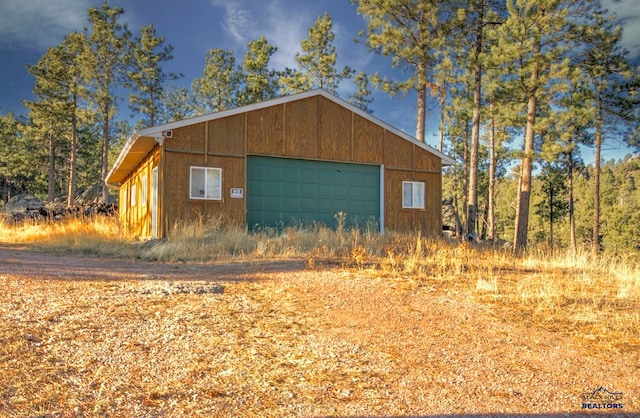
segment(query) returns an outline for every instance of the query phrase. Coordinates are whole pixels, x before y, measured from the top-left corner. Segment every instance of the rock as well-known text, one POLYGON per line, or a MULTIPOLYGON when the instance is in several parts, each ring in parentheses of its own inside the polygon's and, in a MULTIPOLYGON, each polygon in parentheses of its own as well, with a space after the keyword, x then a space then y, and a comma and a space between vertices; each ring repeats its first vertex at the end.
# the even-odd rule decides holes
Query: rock
POLYGON ((35 343, 40 343, 41 341, 39 338, 32 334, 29 334, 27 333, 23 335, 23 338, 28 341, 35 343))
POLYGON ((5 206, 5 211, 11 213, 25 213, 31 211, 38 211, 45 207, 42 201, 31 194, 22 194, 13 197, 9 199, 5 206))
POLYGON ((108 202, 101 202, 102 194, 102 187, 98 184, 94 184, 87 188, 75 198, 75 204, 80 206, 93 205, 100 203, 111 205, 115 203, 117 199, 113 196, 109 195, 107 201, 108 202))

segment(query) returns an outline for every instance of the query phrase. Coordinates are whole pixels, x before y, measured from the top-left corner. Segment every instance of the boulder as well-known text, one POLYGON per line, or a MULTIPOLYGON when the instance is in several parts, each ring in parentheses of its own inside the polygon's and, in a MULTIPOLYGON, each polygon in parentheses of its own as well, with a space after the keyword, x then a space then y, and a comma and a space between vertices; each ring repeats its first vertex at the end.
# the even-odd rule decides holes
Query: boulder
POLYGON ((116 198, 109 194, 108 197, 107 202, 101 202, 102 196, 102 188, 100 184, 95 184, 86 188, 83 192, 76 196, 75 201, 74 201, 76 205, 81 206, 93 205, 97 204, 102 203, 109 205, 116 203, 116 198))
POLYGON ((26 213, 32 211, 39 211, 44 207, 44 203, 42 201, 31 194, 20 194, 22 195, 17 195, 8 200, 4 207, 4 211, 11 213, 26 213))

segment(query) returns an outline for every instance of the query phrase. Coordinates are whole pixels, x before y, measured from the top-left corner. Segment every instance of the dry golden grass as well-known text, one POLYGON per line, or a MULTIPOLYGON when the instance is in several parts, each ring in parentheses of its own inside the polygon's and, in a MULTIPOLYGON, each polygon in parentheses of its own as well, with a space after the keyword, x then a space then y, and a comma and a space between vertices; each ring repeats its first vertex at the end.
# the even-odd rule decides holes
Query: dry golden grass
POLYGON ((62 252, 90 253, 108 255, 131 255, 131 239, 126 236, 115 218, 103 217, 93 218, 72 218, 63 222, 40 222, 28 221, 15 225, 6 224, 0 218, 0 244, 25 244, 33 248, 45 249, 49 251, 62 252))
POLYGON ((640 412, 637 389, 640 385, 640 268, 634 259, 537 254, 516 258, 509 253, 467 244, 453 244, 400 234, 379 235, 355 231, 294 228, 248 234, 241 229, 201 224, 176 226, 170 239, 150 245, 125 239, 116 224, 100 220, 85 224, 0 227, 0 243, 53 251, 163 260, 169 264, 148 263, 159 268, 189 269, 180 280, 159 274, 135 279, 101 276, 87 259, 87 280, 45 280, 29 277, 30 271, 0 272, 0 416, 344 416, 580 412, 580 394, 601 386, 625 392, 625 413, 640 412), (305 270, 242 273, 227 261, 250 263, 273 259, 293 260, 305 270), (188 279, 204 274, 212 280, 188 279))

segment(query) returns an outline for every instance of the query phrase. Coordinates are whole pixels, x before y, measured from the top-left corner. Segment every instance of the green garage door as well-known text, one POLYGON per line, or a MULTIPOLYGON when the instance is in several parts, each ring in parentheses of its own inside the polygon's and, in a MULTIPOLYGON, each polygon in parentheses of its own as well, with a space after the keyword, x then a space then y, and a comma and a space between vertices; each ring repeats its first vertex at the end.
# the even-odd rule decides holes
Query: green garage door
POLYGON ((362 227, 369 222, 375 222, 377 227, 380 217, 380 166, 254 156, 249 156, 247 163, 247 225, 252 229, 259 227, 279 227, 317 222, 333 227, 337 225, 335 214, 342 211, 346 214, 345 227, 362 227))

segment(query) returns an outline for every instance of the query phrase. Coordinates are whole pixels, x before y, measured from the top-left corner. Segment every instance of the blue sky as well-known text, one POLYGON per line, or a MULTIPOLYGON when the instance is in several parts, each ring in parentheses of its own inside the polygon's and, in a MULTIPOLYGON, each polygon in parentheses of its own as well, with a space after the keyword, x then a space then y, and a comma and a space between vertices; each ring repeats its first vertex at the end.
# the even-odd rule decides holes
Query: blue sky
MULTIPOLYGON (((270 61, 274 68, 296 67, 295 54, 300 51, 300 43, 317 17, 327 11, 333 19, 339 68, 345 65, 371 73, 378 71, 384 74, 390 74, 389 60, 371 53, 364 45, 353 42, 359 31, 365 28, 365 23, 349 0, 110 0, 109 5, 122 7, 126 10, 122 20, 135 35, 141 26, 153 23, 159 35, 174 47, 174 60, 165 65, 165 70, 185 74, 179 82, 188 86, 193 79, 201 74, 207 52, 213 48, 233 49, 238 61, 242 60, 248 42, 264 35, 270 43, 279 48, 270 61)), ((101 5, 103 0, 1 0, 0 5, 0 112, 12 111, 18 114, 25 113, 20 100, 32 98, 33 78, 26 70, 26 64, 35 64, 48 47, 59 44, 65 35, 74 30, 80 31, 88 25, 86 17, 88 8, 101 5)), ((415 131, 415 96, 390 98, 382 92, 375 92, 372 107, 375 116, 413 135, 415 131)), ((604 0, 605 6, 618 14, 624 27, 624 44, 638 63, 640 56, 640 0, 624 0, 620 3, 604 0)), ((427 143, 437 146, 436 132, 440 110, 433 108, 428 112, 427 129, 427 143)), ((354 88, 351 83, 342 83, 339 93, 345 99, 354 88)), ((610 158, 624 155, 625 151, 606 151, 605 157, 610 158)), ((126 101, 121 101, 121 107, 127 115, 126 101)))

